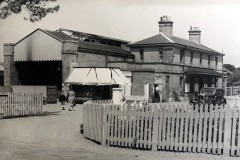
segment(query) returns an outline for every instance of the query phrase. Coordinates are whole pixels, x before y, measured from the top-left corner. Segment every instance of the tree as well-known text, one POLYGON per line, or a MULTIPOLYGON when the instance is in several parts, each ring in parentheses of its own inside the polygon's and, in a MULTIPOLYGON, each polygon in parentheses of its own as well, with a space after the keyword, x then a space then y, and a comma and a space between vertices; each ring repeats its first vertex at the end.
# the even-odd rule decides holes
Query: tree
POLYGON ((234 72, 236 69, 237 68, 233 65, 229 64, 224 64, 223 67, 232 72, 234 72))
POLYGON ((40 20, 50 13, 54 13, 58 11, 60 8, 59 4, 53 7, 47 7, 47 3, 48 4, 51 2, 55 2, 56 0, 0 0, 0 19, 4 19, 6 18, 13 13, 13 14, 17 14, 21 12, 23 10, 21 9, 26 9, 29 13, 29 17, 24 17, 25 20, 30 20, 31 22, 35 22, 40 20), (49 2, 47 1, 51 1, 49 2))

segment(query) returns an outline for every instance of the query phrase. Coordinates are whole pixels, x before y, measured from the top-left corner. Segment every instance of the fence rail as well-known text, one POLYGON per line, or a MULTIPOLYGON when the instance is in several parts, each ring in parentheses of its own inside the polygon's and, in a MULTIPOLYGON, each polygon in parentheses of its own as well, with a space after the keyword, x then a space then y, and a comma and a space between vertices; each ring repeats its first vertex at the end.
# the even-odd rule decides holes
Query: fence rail
POLYGON ((17 93, 4 92, 0 93, 0 116, 5 117, 3 118, 12 117, 25 116, 34 115, 38 115, 42 114, 42 108, 43 102, 42 93, 17 93))
POLYGON ((151 104, 141 106, 135 103, 129 105, 125 103, 121 105, 107 104, 98 103, 98 104, 89 103, 84 105, 84 136, 87 138, 98 141, 103 145, 112 146, 118 146, 132 148, 173 151, 195 152, 200 153, 223 154, 225 155, 240 156, 240 109, 235 105, 231 108, 229 106, 197 106, 195 107, 187 105, 173 105, 151 104))

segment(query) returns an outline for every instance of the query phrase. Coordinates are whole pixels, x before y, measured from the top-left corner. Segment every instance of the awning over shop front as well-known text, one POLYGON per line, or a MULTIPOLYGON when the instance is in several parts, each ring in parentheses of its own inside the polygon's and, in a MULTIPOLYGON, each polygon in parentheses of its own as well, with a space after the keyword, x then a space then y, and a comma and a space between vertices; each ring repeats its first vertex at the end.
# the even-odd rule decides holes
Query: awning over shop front
POLYGON ((225 77, 228 75, 218 72, 217 72, 213 70, 205 69, 193 68, 189 68, 185 70, 184 74, 189 75, 206 75, 218 77, 225 77))
POLYGON ((121 69, 113 68, 97 68, 88 67, 90 68, 80 67, 76 67, 78 68, 74 68, 73 70, 65 82, 65 83, 70 84, 89 85, 111 85, 115 84, 124 85, 131 85, 131 83, 124 75, 120 70, 121 69))

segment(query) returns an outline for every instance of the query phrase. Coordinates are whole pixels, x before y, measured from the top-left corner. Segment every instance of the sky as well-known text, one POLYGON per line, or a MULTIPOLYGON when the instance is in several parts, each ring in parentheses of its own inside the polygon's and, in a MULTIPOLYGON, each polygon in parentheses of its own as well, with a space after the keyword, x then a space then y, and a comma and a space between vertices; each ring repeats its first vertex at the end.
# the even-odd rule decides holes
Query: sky
POLYGON ((24 11, 16 15, 11 15, 6 19, 0 21, 0 62, 4 62, 3 55, 3 43, 15 43, 36 29, 39 28, 51 30, 55 30, 62 28, 116 38, 134 42, 153 36, 159 33, 158 20, 159 22, 161 16, 166 15, 170 17, 173 22, 173 34, 176 36, 188 39, 188 31, 191 26, 200 28, 201 32, 201 43, 215 50, 225 54, 224 61, 225 64, 232 64, 236 67, 240 67, 240 22, 239 18, 240 12, 240 3, 236 0, 210 0, 152 0, 90 0, 58 0, 51 5, 59 4, 60 8, 59 12, 47 15, 45 18, 38 22, 33 23, 29 21, 24 20, 24 16, 28 16, 28 12, 24 11))

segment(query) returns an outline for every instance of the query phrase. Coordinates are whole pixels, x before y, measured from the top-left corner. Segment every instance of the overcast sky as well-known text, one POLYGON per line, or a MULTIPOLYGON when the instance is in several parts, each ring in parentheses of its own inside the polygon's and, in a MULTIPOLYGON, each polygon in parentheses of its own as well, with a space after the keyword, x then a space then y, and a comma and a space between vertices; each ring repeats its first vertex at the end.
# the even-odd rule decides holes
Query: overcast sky
POLYGON ((184 38, 188 38, 188 31, 190 26, 199 27, 202 32, 201 38, 202 44, 225 54, 224 63, 230 63, 240 68, 240 2, 232 0, 225 1, 223 0, 211 0, 211 2, 206 0, 122 0, 58 0, 53 4, 60 4, 60 11, 57 13, 49 15, 40 22, 32 23, 30 21, 26 21, 22 18, 27 14, 26 12, 16 15, 12 15, 4 20, 0 20, 0 61, 3 61, 3 43, 15 43, 28 34, 38 28, 53 30, 64 28, 84 32, 117 38, 133 42, 158 34, 158 22, 161 16, 166 15, 170 16, 173 22, 173 35, 184 38))

